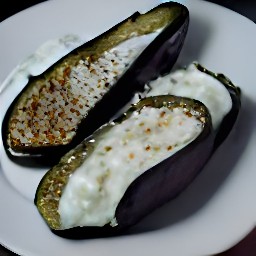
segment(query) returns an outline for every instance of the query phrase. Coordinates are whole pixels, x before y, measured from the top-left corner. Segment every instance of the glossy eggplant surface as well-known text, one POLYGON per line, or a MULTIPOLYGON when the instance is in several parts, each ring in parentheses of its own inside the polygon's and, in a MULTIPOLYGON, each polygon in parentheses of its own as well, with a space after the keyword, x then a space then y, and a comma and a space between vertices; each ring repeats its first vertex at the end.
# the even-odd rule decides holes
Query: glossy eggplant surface
POLYGON ((132 106, 129 110, 114 121, 104 125, 75 148, 62 157, 59 163, 50 169, 42 179, 38 187, 35 198, 35 204, 43 218, 51 230, 58 235, 71 238, 80 238, 116 234, 135 224, 152 211, 178 195, 198 174, 209 158, 213 150, 215 136, 212 128, 211 117, 206 107, 199 101, 187 98, 168 95, 145 98, 132 106))
POLYGON ((5 115, 2 127, 2 133, 5 150, 10 158, 18 163, 25 165, 44 165, 51 166, 59 161, 60 157, 73 148, 103 124, 109 121, 111 117, 129 101, 136 91, 140 90, 147 81, 155 78, 160 75, 170 71, 180 53, 187 32, 189 21, 189 13, 186 7, 178 3, 168 2, 159 5, 145 14, 136 13, 130 17, 103 34, 79 47, 65 56, 39 76, 31 77, 25 87, 14 100, 5 115))

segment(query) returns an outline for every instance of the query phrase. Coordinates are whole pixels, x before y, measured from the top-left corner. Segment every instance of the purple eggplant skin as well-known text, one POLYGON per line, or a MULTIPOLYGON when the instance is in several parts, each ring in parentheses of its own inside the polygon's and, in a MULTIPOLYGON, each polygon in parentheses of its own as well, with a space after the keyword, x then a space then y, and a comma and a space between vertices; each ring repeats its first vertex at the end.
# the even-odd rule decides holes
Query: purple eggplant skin
POLYGON ((197 63, 195 63, 196 66, 198 70, 209 75, 213 77, 219 81, 225 86, 229 93, 231 97, 232 103, 232 107, 230 111, 223 119, 217 131, 216 130, 216 135, 214 147, 215 150, 221 145, 228 136, 236 122, 237 118, 238 118, 241 107, 241 89, 233 84, 231 80, 223 74, 221 73, 215 73, 207 69, 201 65, 197 63))
POLYGON ((193 181, 200 172, 212 154, 214 142, 214 137, 212 133, 208 133, 210 128, 208 127, 197 139, 174 155, 155 166, 137 178, 128 188, 118 206, 116 212, 116 218, 119 225, 127 228, 132 226, 137 223, 150 213, 176 197, 193 181))
MULTIPOLYGON (((17 153, 7 144, 9 119, 12 113, 13 108, 25 89, 16 97, 5 115, 2 126, 2 132, 4 148, 9 158, 19 164, 26 166, 38 167, 45 166, 49 167, 59 162, 60 158, 71 149, 80 143, 84 139, 105 123, 109 121, 122 107, 126 105, 136 92, 143 91, 145 83, 165 73, 169 72, 175 63, 179 55, 186 37, 189 23, 189 12, 186 6, 174 2, 167 2, 155 7, 179 8, 179 15, 164 28, 161 32, 146 48, 138 57, 124 74, 120 78, 116 83, 93 108, 89 111, 87 116, 81 122, 77 127, 76 134, 68 145, 58 145, 43 147, 28 147, 17 153)), ((79 55, 80 48, 85 46, 86 44, 91 45, 100 37, 115 30, 122 22, 95 39, 72 51, 69 55, 79 55)), ((129 18, 129 20, 135 21, 140 14, 136 13, 129 18)), ((44 77, 44 74, 53 69, 55 65, 49 69, 38 77, 44 77)), ((38 78, 36 77, 30 77, 29 83, 38 78)), ((66 56, 65 55, 57 64, 63 60, 66 56)))
POLYGON ((197 63, 196 65, 197 69, 213 77, 221 82, 229 92, 232 100, 232 106, 230 111, 223 119, 218 129, 209 134, 202 133, 197 139, 170 158, 163 161, 159 165, 155 166, 139 177, 130 185, 119 204, 116 211, 116 218, 120 226, 130 227, 142 219, 150 212, 166 203, 180 194, 193 180, 204 166, 211 155, 218 149, 228 136, 235 124, 239 114, 241 106, 241 89, 233 84, 230 79, 221 73, 215 73, 205 68, 201 65, 197 63))
MULTIPOLYGON (((50 228, 53 233, 59 236, 71 239, 80 239, 96 237, 101 237, 119 235, 126 231, 129 227, 133 226, 147 215, 177 196, 193 181, 200 172, 213 152, 215 138, 212 126, 210 115, 207 108, 200 102, 195 100, 174 96, 169 95, 165 96, 157 96, 144 99, 134 106, 127 112, 114 121, 118 123, 127 118, 132 111, 137 111, 144 106, 149 106, 160 107, 167 103, 174 105, 181 104, 186 107, 191 106, 199 111, 205 119, 203 130, 197 138, 173 155, 146 171, 131 183, 118 205, 115 215, 118 225, 113 227, 109 223, 102 227, 77 227, 63 230, 50 228)), ((43 183, 45 178, 43 178, 41 183, 39 184, 35 198, 35 205, 39 206, 41 197, 45 192, 43 183)))

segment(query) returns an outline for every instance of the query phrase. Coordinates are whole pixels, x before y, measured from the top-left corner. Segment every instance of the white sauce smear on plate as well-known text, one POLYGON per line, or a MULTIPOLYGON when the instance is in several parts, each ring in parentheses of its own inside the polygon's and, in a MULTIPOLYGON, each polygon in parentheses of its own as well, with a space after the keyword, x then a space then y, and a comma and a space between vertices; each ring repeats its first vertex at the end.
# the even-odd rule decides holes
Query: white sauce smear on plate
POLYGON ((28 81, 28 77, 31 75, 35 76, 40 74, 57 61, 62 57, 71 51, 75 48, 82 44, 81 40, 78 36, 74 35, 65 35, 64 37, 50 40, 41 45, 34 53, 29 56, 16 67, 9 75, 0 86, 0 93, 6 88, 13 87, 17 86, 19 88, 26 85, 28 81))

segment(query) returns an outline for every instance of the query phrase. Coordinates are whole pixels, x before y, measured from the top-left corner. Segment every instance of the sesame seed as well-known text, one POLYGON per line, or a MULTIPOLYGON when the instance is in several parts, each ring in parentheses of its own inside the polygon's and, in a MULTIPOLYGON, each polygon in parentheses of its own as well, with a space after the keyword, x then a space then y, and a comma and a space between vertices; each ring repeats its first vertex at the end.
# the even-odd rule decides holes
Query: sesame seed
POLYGON ((146 151, 150 151, 151 148, 150 145, 147 145, 145 149, 146 151))

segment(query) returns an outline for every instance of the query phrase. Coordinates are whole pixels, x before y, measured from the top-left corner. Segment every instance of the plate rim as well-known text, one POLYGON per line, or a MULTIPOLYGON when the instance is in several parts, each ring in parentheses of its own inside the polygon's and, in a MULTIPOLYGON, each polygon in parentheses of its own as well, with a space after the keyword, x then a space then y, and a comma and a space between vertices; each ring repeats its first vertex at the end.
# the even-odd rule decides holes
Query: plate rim
MULTIPOLYGON (((40 5, 47 5, 47 6, 52 4, 52 2, 57 2, 57 0, 53 1, 46 1, 38 4, 29 8, 28 8, 23 11, 19 12, 18 14, 19 17, 26 14, 23 14, 29 11, 30 12, 36 12, 37 9, 41 9, 40 5)), ((16 253, 21 253, 18 251, 22 248, 16 248, 16 250, 11 249, 14 247, 5 244, 9 244, 7 243, 2 243, 0 240, 0 244, 1 244, 9 250, 10 250, 16 253)), ((10 21, 11 22, 15 22, 12 20, 15 20, 17 16, 18 15, 13 15, 2 22, 0 24, 0 33, 1 31, 1 26, 2 24, 10 21)), ((232 13, 230 12, 233 12, 234 15, 238 15, 237 14, 237 13, 228 9, 224 7, 219 6, 215 8, 227 9, 224 11, 232 13)), ((215 5, 215 4, 208 2, 204 2, 203 6, 204 5, 215 5)), ((239 237, 241 238, 248 232, 246 231, 239 237)), ((195 3, 197 2, 197 3, 201 2, 202 3, 204 1, 196 0, 195 3)), ((244 16, 240 14, 238 14, 240 16, 244 18, 244 16)), ((248 20, 254 24, 249 18, 248 20)), ((28 254, 29 256, 29 250, 27 250, 28 254)), ((228 246, 230 245, 226 245, 226 249, 228 246)), ((0 93, 0 97, 1 99, 1 95, 0 93)), ((1 171, 1 167, 0 165, 0 169, 1 171)), ((25 253, 25 252, 26 251, 22 252, 25 253)), ((66 0, 69 1, 71 0, 66 0)), ((249 227, 248 230, 249 232, 249 227)), ((38 255, 40 255, 39 253, 38 255)), ((186 2, 185 3, 186 5, 186 2)), ((223 248, 224 250, 224 247, 223 248)))

